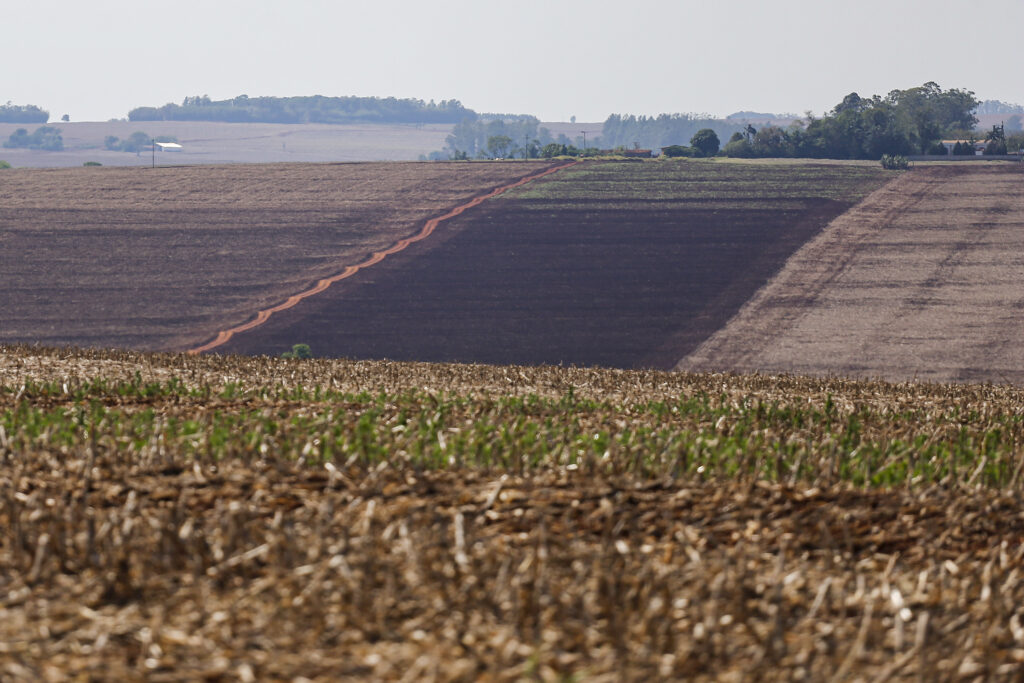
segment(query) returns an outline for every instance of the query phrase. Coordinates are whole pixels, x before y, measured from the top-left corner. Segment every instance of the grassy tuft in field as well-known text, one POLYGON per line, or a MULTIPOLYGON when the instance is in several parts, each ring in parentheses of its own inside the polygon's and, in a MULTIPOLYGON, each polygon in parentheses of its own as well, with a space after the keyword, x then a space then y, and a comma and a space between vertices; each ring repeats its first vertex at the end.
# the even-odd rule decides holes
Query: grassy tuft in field
POLYGON ((296 678, 618 680, 644 677, 704 680, 879 678, 1014 680, 1024 674, 1024 519, 1021 439, 1024 392, 1011 388, 579 369, 152 355, 0 347, 0 670, 3 678, 56 680, 76 674, 117 679, 296 678))

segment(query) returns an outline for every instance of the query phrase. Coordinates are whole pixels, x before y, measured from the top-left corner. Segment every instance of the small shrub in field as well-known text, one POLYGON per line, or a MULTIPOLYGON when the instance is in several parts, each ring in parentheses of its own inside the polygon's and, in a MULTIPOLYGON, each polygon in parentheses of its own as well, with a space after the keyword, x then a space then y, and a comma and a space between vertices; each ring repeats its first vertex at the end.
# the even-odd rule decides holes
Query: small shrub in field
POLYGON ((287 351, 281 354, 282 358, 307 359, 312 357, 310 346, 306 344, 294 344, 291 351, 287 351))
POLYGON ((1007 146, 1005 140, 997 139, 993 139, 987 143, 983 154, 988 156, 995 155, 1003 155, 1007 154, 1007 146))
POLYGON ((0 169, 8 169, 12 168, 11 164, 9 162, 2 160, 0 160, 0 169))
POLYGON ((99 162, 91 161, 87 161, 83 163, 83 166, 88 167, 98 167, 103 165, 99 162))
POLYGON ((679 145, 671 145, 662 149, 662 152, 665 157, 675 158, 682 157, 690 157, 699 156, 699 152, 691 147, 679 145))
POLYGON ((881 158, 881 164, 884 169, 891 170, 904 170, 909 168, 909 160, 905 157, 901 155, 883 155, 881 158))
POLYGON ((973 156, 976 154, 973 142, 967 141, 962 142, 957 142, 952 149, 952 154, 959 156, 973 156))

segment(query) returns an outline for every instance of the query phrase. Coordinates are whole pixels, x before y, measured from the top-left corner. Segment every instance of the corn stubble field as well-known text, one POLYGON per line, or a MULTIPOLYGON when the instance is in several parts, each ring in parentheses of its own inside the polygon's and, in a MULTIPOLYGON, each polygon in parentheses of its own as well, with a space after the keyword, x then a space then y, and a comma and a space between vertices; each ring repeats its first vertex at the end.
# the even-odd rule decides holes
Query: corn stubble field
POLYGON ((1019 680, 1024 673, 1022 391, 1009 388, 587 369, 154 355, 0 347, 0 677, 6 679, 288 680, 362 678, 389 680, 601 680, 685 678, 699 680, 1019 680))

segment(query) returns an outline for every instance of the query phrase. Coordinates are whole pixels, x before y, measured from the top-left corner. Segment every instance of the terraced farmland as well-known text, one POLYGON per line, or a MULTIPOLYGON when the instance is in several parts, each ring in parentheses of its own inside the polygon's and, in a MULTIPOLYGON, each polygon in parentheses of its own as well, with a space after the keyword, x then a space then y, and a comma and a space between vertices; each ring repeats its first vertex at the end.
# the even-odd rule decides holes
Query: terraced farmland
POLYGON ((640 679, 739 680, 1019 680, 1024 673, 1024 507, 1021 502, 1024 397, 1018 389, 630 371, 78 352, 0 347, 0 675, 6 680, 131 679, 492 680, 640 679))
POLYGON ((444 224, 429 240, 272 318, 264 325, 235 337, 221 349, 232 352, 277 354, 297 343, 308 343, 316 354, 358 358, 530 364, 566 364, 669 368, 727 321, 783 264, 790 255, 834 218, 894 176, 873 166, 817 163, 760 164, 685 162, 602 162, 582 164, 506 194, 444 224))

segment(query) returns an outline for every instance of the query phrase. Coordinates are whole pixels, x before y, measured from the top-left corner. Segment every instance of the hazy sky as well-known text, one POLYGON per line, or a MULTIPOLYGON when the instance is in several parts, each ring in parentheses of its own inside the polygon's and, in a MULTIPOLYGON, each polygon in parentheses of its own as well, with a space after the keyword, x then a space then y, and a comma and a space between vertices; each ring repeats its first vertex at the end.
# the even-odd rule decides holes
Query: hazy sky
POLYGON ((723 116, 738 110, 823 113, 853 90, 865 97, 936 80, 943 88, 969 88, 981 98, 1024 103, 1019 67, 1024 51, 1024 1, 991 0, 972 9, 961 0, 799 0, 719 2, 680 0, 522 0, 500 3, 484 0, 177 0, 170 2, 111 0, 53 0, 43 4, 11 3, 3 9, 5 59, 0 67, 0 101, 43 106, 54 121, 67 112, 74 122, 124 117, 131 107, 179 102, 187 95, 207 94, 216 100, 240 95, 346 95, 457 99, 480 112, 532 113, 544 120, 602 121, 611 113, 705 112, 723 116))

